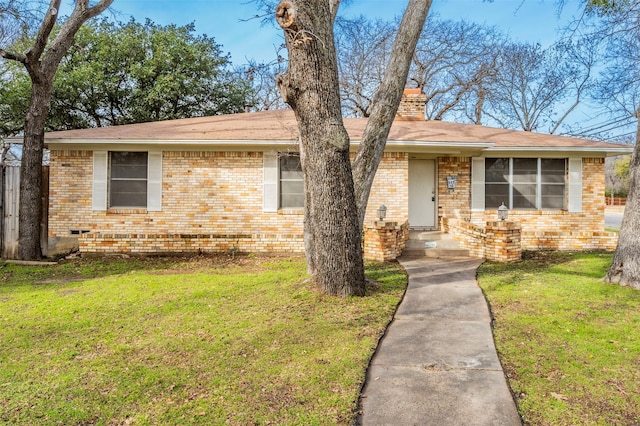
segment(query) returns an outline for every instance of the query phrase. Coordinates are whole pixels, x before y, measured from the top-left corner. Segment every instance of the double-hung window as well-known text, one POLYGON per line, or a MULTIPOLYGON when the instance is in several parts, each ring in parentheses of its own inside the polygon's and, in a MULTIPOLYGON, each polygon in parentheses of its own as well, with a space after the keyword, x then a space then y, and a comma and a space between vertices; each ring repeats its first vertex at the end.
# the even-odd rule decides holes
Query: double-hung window
POLYGON ((484 166, 484 200, 486 208, 496 208, 503 203, 510 209, 531 210, 554 209, 566 209, 566 187, 567 163, 565 159, 521 158, 486 158, 484 166))
POLYGON ((279 208, 304 208, 304 198, 305 200, 303 178, 301 164, 299 154, 285 153, 279 154, 279 208))
POLYGON ((108 200, 110 208, 147 208, 148 152, 109 152, 109 195, 108 200))
POLYGON ((119 151, 93 151, 93 187, 92 210, 102 211, 110 209, 145 209, 149 211, 162 211, 162 151, 141 152, 119 151))
POLYGON ((305 197, 302 171, 300 157, 299 153, 291 152, 282 152, 268 151, 263 153, 263 212, 276 212, 289 209, 294 210, 298 210, 304 207, 305 197))

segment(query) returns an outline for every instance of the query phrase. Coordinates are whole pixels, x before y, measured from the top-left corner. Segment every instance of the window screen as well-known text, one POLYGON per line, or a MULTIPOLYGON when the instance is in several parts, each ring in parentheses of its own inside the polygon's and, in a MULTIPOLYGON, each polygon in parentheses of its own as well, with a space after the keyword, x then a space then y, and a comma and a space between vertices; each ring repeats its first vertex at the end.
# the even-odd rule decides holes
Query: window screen
POLYGON ((565 198, 566 162, 564 159, 541 159, 541 209, 561 209, 565 208, 565 198))
POLYGON ((148 156, 147 152, 110 152, 109 185, 109 207, 129 207, 146 208, 147 204, 147 180, 148 156))
POLYGON ((537 186, 538 164, 538 160, 534 158, 520 159, 516 158, 512 160, 513 162, 513 188, 512 209, 536 209, 537 186))
POLYGON ((279 159, 280 187, 280 208, 300 208, 304 207, 304 201, 305 197, 302 171, 299 154, 282 154, 279 159))
POLYGON ((485 162, 485 207, 491 209, 496 209, 504 202, 508 207, 509 203, 509 159, 505 158, 487 158, 485 162))
POLYGON ((511 209, 533 210, 538 209, 564 209, 566 205, 566 159, 516 158, 486 158, 485 163, 485 208, 496 209, 503 203, 511 209))

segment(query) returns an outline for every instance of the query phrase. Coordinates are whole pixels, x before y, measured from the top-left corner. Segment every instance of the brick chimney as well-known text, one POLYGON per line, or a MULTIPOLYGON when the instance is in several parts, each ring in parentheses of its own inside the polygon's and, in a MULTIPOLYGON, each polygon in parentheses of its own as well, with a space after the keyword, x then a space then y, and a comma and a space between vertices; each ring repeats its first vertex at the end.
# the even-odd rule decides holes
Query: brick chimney
POLYGON ((426 95, 423 94, 419 88, 405 88, 396 116, 397 118, 425 120, 426 95))

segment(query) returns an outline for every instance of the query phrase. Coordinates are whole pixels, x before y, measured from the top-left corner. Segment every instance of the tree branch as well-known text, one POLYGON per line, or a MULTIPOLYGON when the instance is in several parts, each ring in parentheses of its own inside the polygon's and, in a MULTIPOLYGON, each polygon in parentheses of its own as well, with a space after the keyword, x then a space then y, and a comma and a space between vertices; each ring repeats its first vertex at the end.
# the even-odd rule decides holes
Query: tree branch
POLYGON ((54 27, 58 17, 58 13, 61 0, 51 0, 49 8, 41 24, 33 46, 26 53, 27 62, 24 63, 36 63, 43 53, 48 41, 48 39, 54 27))
POLYGON ((387 138, 401 99, 417 43, 425 23, 431 4, 431 0, 409 0, 395 38, 392 53, 382 82, 375 94, 370 116, 360 145, 353 163, 353 174, 359 223, 362 227, 372 184, 385 147, 387 138))
MULTIPOLYGON (((59 63, 70 47, 73 44, 75 35, 82 25, 88 20, 100 14, 112 4, 114 0, 102 0, 92 7, 88 7, 88 0, 77 0, 76 5, 71 15, 64 24, 59 33, 51 43, 49 48, 45 56, 42 60, 42 65, 43 71, 48 72, 52 70, 55 72, 59 63)), ((56 1, 59 5, 60 0, 52 0, 52 2, 56 1)))
POLYGON ((12 60, 25 64, 26 60, 27 60, 26 56, 12 52, 9 52, 3 49, 0 49, 0 57, 1 57, 7 60, 12 60))

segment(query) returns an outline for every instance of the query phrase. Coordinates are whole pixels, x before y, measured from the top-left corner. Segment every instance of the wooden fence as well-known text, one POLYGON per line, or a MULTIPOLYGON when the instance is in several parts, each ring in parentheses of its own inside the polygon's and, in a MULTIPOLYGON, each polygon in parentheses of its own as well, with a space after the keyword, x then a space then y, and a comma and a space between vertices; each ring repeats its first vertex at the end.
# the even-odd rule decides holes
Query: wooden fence
MULTIPOLYGON (((0 198, 0 216, 2 220, 0 224, 1 246, 1 256, 5 259, 16 259, 18 256, 18 240, 19 198, 20 176, 20 167, 16 166, 5 166, 0 169, 0 188, 2 192, 0 198)), ((43 207, 43 215, 41 223, 41 246, 43 249, 43 255, 47 256, 48 226, 49 173, 49 166, 43 166, 43 195, 42 199, 43 207)))
POLYGON ((608 206, 625 206, 626 204, 626 198, 618 197, 605 197, 607 207, 608 206))

